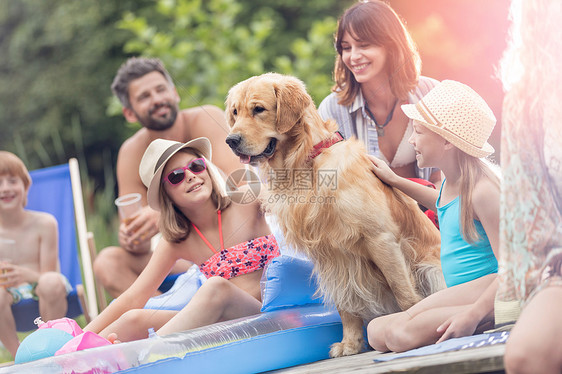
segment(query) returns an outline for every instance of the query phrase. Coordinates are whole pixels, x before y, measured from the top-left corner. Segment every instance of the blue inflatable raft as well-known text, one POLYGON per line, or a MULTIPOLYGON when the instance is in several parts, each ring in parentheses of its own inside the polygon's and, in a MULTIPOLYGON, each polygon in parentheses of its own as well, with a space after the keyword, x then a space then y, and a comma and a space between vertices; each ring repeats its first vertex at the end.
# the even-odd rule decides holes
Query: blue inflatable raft
POLYGON ((266 270, 263 288, 263 308, 260 314, 161 337, 157 336, 142 340, 90 349, 52 357, 0 369, 0 373, 112 373, 116 372, 131 373, 193 372, 198 374, 223 372, 234 373, 255 373, 283 368, 312 362, 328 358, 330 345, 342 339, 342 329, 340 317, 334 307, 315 297, 316 282, 311 273, 312 266, 309 261, 289 256, 280 256, 272 261, 266 270))

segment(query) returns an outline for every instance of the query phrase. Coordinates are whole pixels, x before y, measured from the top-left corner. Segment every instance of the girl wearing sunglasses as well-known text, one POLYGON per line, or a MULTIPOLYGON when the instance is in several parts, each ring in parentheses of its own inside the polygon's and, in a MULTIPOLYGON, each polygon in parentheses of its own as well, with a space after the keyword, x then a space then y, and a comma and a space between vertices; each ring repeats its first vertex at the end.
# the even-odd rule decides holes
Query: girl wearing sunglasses
POLYGON ((154 328, 160 336, 222 321, 259 313, 261 306, 260 281, 264 265, 279 254, 278 245, 267 224, 257 201, 246 204, 233 204, 226 194, 223 180, 218 170, 211 162, 211 146, 207 138, 198 138, 184 144, 159 138, 150 144, 141 161, 139 170, 142 181, 148 187, 147 196, 149 206, 161 212, 159 225, 163 236, 147 266, 131 287, 120 296, 85 328, 114 340, 114 332, 122 342, 148 337, 148 328, 154 328), (181 311, 142 309, 178 259, 185 259, 199 265, 200 271, 208 278, 186 306, 181 311))

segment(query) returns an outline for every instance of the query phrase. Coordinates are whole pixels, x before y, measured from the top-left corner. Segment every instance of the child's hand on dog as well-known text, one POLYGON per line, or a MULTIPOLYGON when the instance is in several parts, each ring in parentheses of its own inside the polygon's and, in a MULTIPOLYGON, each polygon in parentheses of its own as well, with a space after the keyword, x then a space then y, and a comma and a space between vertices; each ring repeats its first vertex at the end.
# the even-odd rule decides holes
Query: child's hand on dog
POLYGON ((372 162, 373 166, 371 169, 376 176, 384 182, 392 186, 396 183, 397 176, 391 169, 387 164, 387 163, 380 159, 372 155, 368 155, 369 160, 372 162))

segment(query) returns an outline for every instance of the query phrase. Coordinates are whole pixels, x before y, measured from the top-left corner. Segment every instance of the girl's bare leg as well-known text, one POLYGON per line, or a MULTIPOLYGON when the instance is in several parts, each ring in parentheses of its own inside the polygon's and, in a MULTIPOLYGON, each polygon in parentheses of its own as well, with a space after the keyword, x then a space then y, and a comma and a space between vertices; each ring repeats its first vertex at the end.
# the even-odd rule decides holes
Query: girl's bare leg
POLYGON ((121 317, 101 331, 99 335, 107 339, 110 333, 114 333, 118 336, 115 338, 122 342, 126 342, 136 340, 143 339, 148 337, 148 329, 152 327, 155 331, 159 329, 178 313, 177 311, 144 309, 133 309, 123 314, 121 317))
POLYGON ((388 327, 393 324, 394 320, 403 318, 405 318, 401 316, 407 312, 399 312, 379 317, 378 317, 370 321, 367 327, 367 332, 368 342, 371 347, 376 350, 382 352, 386 352, 390 350, 387 346, 387 340, 386 336, 388 327))
POLYGON ((397 352, 401 352, 427 345, 435 343, 440 338, 441 334, 437 332, 437 328, 450 317, 468 308, 468 305, 459 305, 439 308, 435 308, 421 312, 411 319, 406 313, 402 314, 400 318, 395 319, 389 326, 385 336, 387 347, 392 351, 397 352))
POLYGON ((212 277, 205 282, 193 297, 189 304, 178 313, 161 328, 156 332, 160 335, 164 335, 179 331, 182 331, 212 324, 218 322, 242 317, 259 313, 262 304, 255 298, 231 282, 220 277, 212 277))
POLYGON ((441 336, 435 330, 445 321, 454 314, 462 310, 466 305, 474 303, 486 288, 496 279, 496 274, 490 274, 472 281, 438 291, 424 299, 406 311, 376 318, 370 322, 367 329, 369 344, 375 349, 381 351, 402 351, 433 343, 441 336))

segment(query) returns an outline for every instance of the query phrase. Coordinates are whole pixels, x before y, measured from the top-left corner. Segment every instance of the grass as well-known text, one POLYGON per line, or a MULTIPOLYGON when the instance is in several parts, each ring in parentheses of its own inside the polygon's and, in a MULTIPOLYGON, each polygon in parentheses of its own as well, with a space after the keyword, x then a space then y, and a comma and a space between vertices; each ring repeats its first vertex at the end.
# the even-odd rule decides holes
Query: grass
POLYGON ((5 363, 12 362, 13 360, 13 358, 9 352, 2 346, 0 346, 0 363, 5 363))

